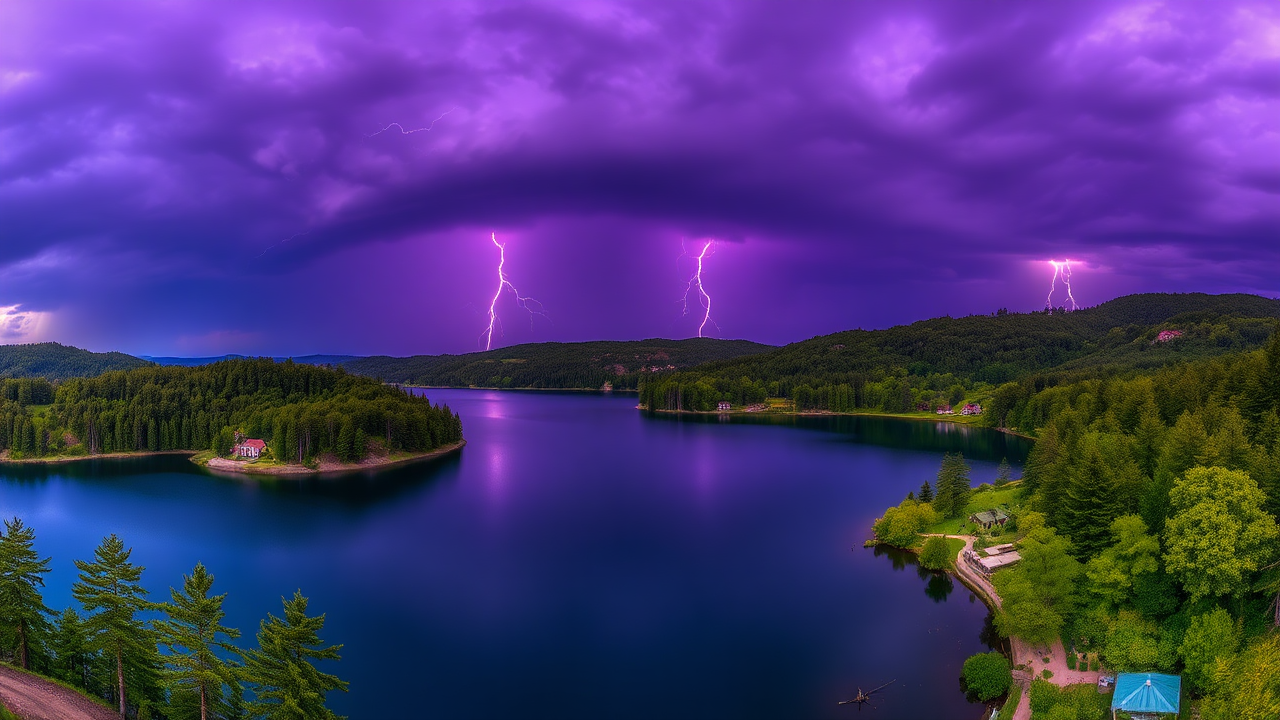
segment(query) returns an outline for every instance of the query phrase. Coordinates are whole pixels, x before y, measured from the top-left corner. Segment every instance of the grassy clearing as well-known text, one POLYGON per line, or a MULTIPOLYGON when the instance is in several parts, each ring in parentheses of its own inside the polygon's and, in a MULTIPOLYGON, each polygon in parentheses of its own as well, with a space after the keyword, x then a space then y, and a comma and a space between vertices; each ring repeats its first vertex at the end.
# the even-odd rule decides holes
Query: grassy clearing
POLYGON ((926 533, 950 534, 985 534, 996 540, 1007 537, 1011 542, 1013 533, 992 534, 967 521, 969 516, 979 511, 1003 507, 1007 510, 1018 510, 1021 504, 1018 498, 1020 483, 1015 482, 997 489, 989 489, 973 492, 962 517, 942 520, 925 530, 926 533))

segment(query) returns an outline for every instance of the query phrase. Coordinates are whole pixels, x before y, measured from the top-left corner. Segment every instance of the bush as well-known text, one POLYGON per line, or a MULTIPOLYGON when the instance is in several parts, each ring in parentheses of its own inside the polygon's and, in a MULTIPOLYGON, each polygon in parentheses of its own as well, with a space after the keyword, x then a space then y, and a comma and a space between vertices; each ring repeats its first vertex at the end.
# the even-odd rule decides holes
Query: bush
POLYGON ((1042 677, 1046 680, 1050 679, 1054 676, 1053 672, 1046 668, 1042 672, 1042 677))
POLYGON ((968 692, 974 695, 979 701, 987 701, 1001 696, 1007 693, 1012 683, 1010 663, 1002 654, 995 652, 975 654, 965 661, 962 670, 962 675, 968 692))
POLYGON ((929 570, 942 570, 951 566, 953 559, 949 544, 944 537, 933 536, 928 538, 925 542, 919 556, 919 564, 929 570))
POLYGON ((873 531, 877 539, 884 543, 898 547, 906 548, 914 545, 919 532, 937 521, 937 515, 929 504, 905 499, 899 506, 887 508, 883 517, 877 519, 873 525, 873 531))
POLYGON ((1073 652, 1067 654, 1066 664, 1069 670, 1074 670, 1077 668, 1077 655, 1073 652))

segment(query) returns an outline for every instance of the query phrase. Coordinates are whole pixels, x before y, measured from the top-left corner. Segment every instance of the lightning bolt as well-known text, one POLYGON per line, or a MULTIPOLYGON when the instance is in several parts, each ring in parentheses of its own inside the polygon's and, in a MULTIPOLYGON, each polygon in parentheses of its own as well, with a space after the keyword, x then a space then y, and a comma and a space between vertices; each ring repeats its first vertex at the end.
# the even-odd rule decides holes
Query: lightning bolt
POLYGON ((259 258, 263 257, 267 252, 276 247, 287 243, 296 238, 309 235, 310 230, 295 233, 295 234, 266 248, 258 257, 259 258))
POLYGON ((1046 303, 1046 307, 1051 313, 1053 308, 1053 303, 1052 298, 1056 288, 1057 281, 1061 279, 1065 287, 1070 305, 1069 311, 1074 311, 1078 307, 1072 293, 1071 282, 1071 262, 1070 259, 1062 261, 1049 260, 1048 261, 1054 269, 1053 279, 1052 277, 1050 291, 1046 303))
POLYGON ((699 305, 704 309, 704 316, 698 330, 698 337, 704 337, 705 328, 709 324, 719 329, 717 325, 711 319, 711 299, 705 290, 702 280, 703 263, 705 258, 714 247, 714 240, 707 240, 701 251, 696 257, 696 270, 688 282, 684 296, 684 315, 688 315, 689 307, 689 294, 696 290, 699 305))
POLYGON ((489 320, 487 329, 480 335, 485 338, 485 350, 491 349, 492 338, 495 328, 501 333, 501 322, 497 315, 496 305, 504 290, 509 290, 515 297, 518 305, 530 313, 531 328, 535 314, 547 317, 540 302, 530 297, 521 296, 518 290, 507 278, 504 272, 505 256, 505 244, 499 243, 494 232, 491 236, 492 243, 500 250, 500 258, 497 270, 499 283, 491 302, 488 313, 489 320), (529 306, 531 302, 536 305, 536 309, 529 306))
POLYGON ((458 108, 453 107, 443 113, 434 120, 428 126, 406 130, 402 124, 398 122, 393 122, 387 125, 383 128, 371 134, 364 136, 367 138, 371 138, 380 134, 392 128, 397 128, 402 135, 407 135, 422 132, 428 132, 433 129, 434 125, 446 116, 458 108))

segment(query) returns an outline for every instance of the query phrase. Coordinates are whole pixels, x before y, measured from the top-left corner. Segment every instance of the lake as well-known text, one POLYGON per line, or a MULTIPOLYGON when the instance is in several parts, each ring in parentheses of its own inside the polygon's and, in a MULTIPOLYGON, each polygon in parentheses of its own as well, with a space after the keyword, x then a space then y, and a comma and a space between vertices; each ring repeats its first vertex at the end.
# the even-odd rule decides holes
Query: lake
POLYGON ((267 611, 280 615, 280 598, 301 587, 314 612, 327 614, 326 639, 345 644, 342 661, 327 668, 351 682, 351 693, 331 695, 333 709, 352 718, 699 718, 856 717, 859 710, 835 703, 893 679, 867 718, 974 720, 982 707, 966 702, 958 681, 961 663, 992 639, 987 609, 960 584, 917 570, 911 557, 861 548, 876 515, 937 474, 942 452, 963 450, 977 482, 991 480, 1002 456, 1019 465, 1029 448, 1026 441, 997 432, 940 423, 863 417, 752 418, 740 421, 645 415, 627 395, 431 390, 425 394, 461 413, 468 445, 458 456, 378 474, 304 480, 251 480, 213 476, 179 457, 0 468, 0 515, 19 515, 37 530, 39 551, 54 558, 45 599, 56 610, 71 604, 72 559, 88 559, 104 534, 117 533, 131 546, 156 601, 200 560, 216 575, 215 592, 227 592, 228 624, 242 628, 246 647, 267 611))

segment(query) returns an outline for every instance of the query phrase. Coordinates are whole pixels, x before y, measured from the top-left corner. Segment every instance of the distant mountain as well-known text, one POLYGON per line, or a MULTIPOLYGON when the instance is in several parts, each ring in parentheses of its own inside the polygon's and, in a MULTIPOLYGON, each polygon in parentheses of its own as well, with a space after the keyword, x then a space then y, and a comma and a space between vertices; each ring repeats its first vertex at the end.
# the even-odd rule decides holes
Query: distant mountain
POLYGON ((1270 336, 1280 318, 1280 301, 1247 294, 1188 294, 1134 294, 1074 312, 997 313, 956 318, 942 317, 881 330, 852 330, 816 337, 761 354, 711 363, 652 382, 642 402, 670 409, 676 404, 699 409, 724 396, 736 402, 755 401, 766 395, 790 398, 799 406, 834 410, 872 405, 888 409, 909 407, 957 385, 970 389, 1018 380, 1040 387, 1083 378, 1159 367, 1259 348, 1270 336))
MULTIPOLYGON (((206 365, 229 359, 245 359, 249 356, 234 354, 205 357, 184 357, 140 356, 145 360, 159 365, 193 367, 206 365)), ((357 359, 362 356, 344 355, 330 355, 312 354, 314 355, 296 356, 292 358, 281 356, 271 358, 279 363, 291 358, 295 363, 311 365, 328 365, 337 366, 351 360, 357 359)))
POLYGON ((956 318, 942 317, 881 330, 841 332, 787 345, 771 352, 715 365, 714 373, 722 377, 749 377, 772 380, 798 375, 821 376, 903 368, 911 375, 946 373, 993 382, 1008 381, 1024 373, 1089 366, 1148 367, 1164 365, 1175 359, 1216 355, 1235 350, 1259 347, 1269 336, 1280 314, 1280 301, 1248 294, 1150 294, 1126 296, 1073 312, 997 313, 956 318), (1152 343, 1162 328, 1183 332, 1175 343, 1152 343))
POLYGON ((552 342, 518 345, 496 350, 458 355, 424 355, 400 358, 381 356, 354 359, 343 362, 342 367, 353 373, 378 378, 386 381, 429 386, 564 389, 600 388, 607 382, 617 389, 635 389, 641 377, 690 367, 715 360, 726 360, 769 351, 775 347, 747 341, 697 338, 682 340, 601 341, 572 343, 552 342))
POLYGON ((55 381, 76 377, 92 377, 108 371, 133 369, 150 365, 147 361, 120 352, 97 353, 52 342, 0 346, 0 378, 31 378, 40 377, 55 381))

